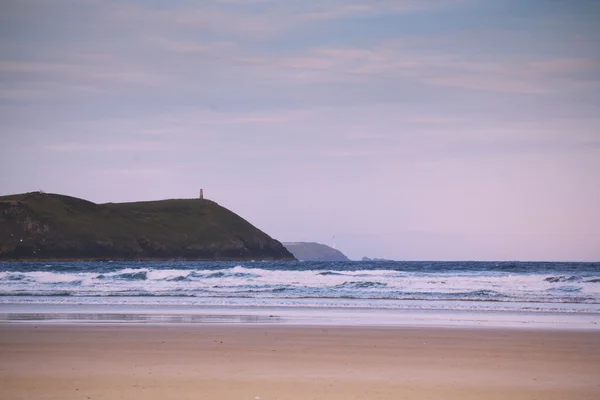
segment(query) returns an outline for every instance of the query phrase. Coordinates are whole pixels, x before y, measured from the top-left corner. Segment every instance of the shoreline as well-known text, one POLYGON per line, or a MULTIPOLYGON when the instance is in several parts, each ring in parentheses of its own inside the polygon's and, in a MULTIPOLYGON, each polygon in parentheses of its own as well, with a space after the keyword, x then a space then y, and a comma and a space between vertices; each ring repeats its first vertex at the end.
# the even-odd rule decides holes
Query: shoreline
POLYGON ((272 325, 184 325, 144 326, 0 324, 0 382, 4 398, 79 399, 111 400, 116 398, 183 399, 201 398, 220 399, 300 400, 311 399, 427 399, 464 400, 509 398, 518 400, 545 399, 589 400, 600 398, 600 336, 596 332, 536 330, 381 327, 311 327, 272 325))
POLYGON ((541 311, 531 312, 514 310, 510 311, 487 310, 393 309, 328 308, 224 306, 133 304, 84 304, 80 303, 64 304, 19 304, 2 303, 0 307, 0 324, 87 325, 170 325, 175 326, 232 325, 299 326, 346 327, 437 328, 449 327, 462 329, 477 328, 524 330, 600 331, 600 313, 556 312, 541 311))

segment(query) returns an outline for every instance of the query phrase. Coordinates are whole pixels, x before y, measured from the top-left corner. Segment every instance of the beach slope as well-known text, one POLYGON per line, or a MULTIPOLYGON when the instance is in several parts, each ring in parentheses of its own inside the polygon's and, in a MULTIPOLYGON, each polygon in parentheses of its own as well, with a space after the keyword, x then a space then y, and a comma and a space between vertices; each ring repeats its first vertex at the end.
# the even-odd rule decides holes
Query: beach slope
POLYGON ((600 336, 595 332, 578 331, 463 329, 260 326, 243 325, 161 326, 60 325, 4 324, 0 326, 0 385, 3 399, 107 399, 133 398, 156 399, 258 399, 264 400, 351 399, 546 399, 600 399, 600 336))

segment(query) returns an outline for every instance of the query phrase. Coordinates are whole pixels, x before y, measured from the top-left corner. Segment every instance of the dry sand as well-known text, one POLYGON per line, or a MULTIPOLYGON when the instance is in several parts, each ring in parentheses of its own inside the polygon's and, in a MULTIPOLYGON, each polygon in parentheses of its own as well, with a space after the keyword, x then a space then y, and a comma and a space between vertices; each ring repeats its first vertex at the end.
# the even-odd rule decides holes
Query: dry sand
POLYGON ((600 399, 600 334, 596 332, 452 329, 264 326, 180 326, 124 326, 0 324, 0 399, 258 399, 264 400, 355 399, 569 399, 600 399))

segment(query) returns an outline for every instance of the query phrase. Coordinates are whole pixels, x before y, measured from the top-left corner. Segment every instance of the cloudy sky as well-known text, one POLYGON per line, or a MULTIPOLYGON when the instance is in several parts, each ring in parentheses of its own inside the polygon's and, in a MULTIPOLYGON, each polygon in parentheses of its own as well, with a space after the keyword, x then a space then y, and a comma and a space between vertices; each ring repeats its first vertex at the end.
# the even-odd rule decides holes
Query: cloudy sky
POLYGON ((600 260, 600 22, 600 2, 593 0, 209 0, 200 1, 2 0, 0 12, 0 194, 42 190, 107 202, 196 197, 201 186, 206 196, 236 212, 280 241, 316 241, 336 246, 353 259, 364 256, 411 260, 600 260))

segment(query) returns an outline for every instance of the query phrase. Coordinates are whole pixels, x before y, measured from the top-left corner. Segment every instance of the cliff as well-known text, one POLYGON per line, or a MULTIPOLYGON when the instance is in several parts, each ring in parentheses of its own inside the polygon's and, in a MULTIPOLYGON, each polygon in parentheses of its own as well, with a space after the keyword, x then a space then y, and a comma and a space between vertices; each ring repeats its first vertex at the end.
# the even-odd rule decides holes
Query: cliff
POLYGON ((289 252, 290 251, 298 260, 313 261, 350 261, 343 253, 326 245, 313 242, 284 242, 283 244, 289 252))
POLYGON ((82 199, 56 194, 34 192, 0 197, 0 260, 57 260, 61 259, 116 260, 161 259, 212 260, 294 260, 293 256, 283 245, 255 227, 241 217, 210 200, 190 199, 177 199, 143 202, 96 204, 82 199))

